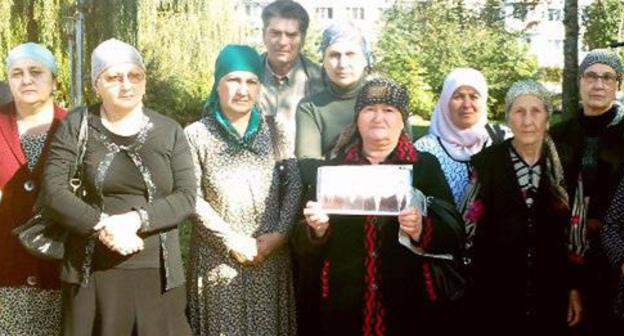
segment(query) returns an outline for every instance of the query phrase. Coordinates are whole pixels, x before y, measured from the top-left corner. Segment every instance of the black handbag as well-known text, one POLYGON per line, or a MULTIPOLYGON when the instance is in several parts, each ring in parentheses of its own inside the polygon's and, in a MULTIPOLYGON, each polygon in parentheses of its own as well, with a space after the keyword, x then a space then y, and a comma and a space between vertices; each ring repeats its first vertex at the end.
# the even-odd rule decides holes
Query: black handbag
POLYGON ((452 204, 435 198, 428 198, 428 214, 437 218, 440 224, 446 225, 446 230, 450 230, 455 237, 462 243, 458 249, 452 253, 452 260, 437 258, 429 258, 424 262, 428 264, 436 297, 437 303, 446 303, 456 301, 464 297, 466 289, 468 285, 468 279, 463 262, 463 258, 464 249, 463 238, 465 235, 463 222, 460 215, 452 204))
MULTIPOLYGON (((45 215, 43 210, 38 206, 34 216, 30 218, 27 222, 13 229, 12 232, 17 238, 25 249, 33 255, 45 259, 62 260, 65 253, 65 242, 69 234, 66 229, 45 215)), ((81 111, 82 115, 77 145, 77 151, 76 160, 74 166, 74 171, 68 182, 68 187, 73 193, 79 197, 83 198, 82 179, 82 164, 85 153, 88 134, 87 109, 86 108, 81 111)))
POLYGON ((462 263, 460 262, 445 260, 430 260, 429 263, 432 280, 435 291, 437 302, 441 303, 450 302, 454 302, 464 297, 468 283, 468 282, 463 271, 464 268, 462 263))

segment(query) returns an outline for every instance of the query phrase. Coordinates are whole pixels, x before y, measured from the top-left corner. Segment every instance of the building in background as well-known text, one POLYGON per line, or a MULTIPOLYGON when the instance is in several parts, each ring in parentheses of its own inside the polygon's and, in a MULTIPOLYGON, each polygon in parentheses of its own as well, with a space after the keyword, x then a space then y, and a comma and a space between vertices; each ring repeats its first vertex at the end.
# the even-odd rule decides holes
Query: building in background
MULTIPOLYGON (((311 28, 321 31, 330 23, 334 21, 348 21, 352 22, 368 37, 374 42, 379 34, 379 20, 384 11, 392 6, 398 0, 339 0, 335 1, 319 0, 304 0, 298 1, 307 11, 310 16, 311 22, 311 28)), ((273 0, 238 0, 236 6, 236 10, 247 17, 248 21, 255 32, 252 43, 257 44, 261 44, 262 21, 261 16, 262 9, 273 0)))
MULTIPOLYGON (((522 30, 525 34, 524 41, 529 45, 529 52, 537 58, 540 67, 556 68, 563 69, 563 43, 565 34, 563 22, 565 0, 542 0, 532 9, 524 10, 522 5, 524 1, 504 0, 505 26, 509 31, 517 32, 522 30)), ((392 6, 397 2, 407 3, 427 0, 337 0, 333 1, 321 0, 303 0, 299 2, 307 9, 311 19, 311 27, 321 30, 334 20, 347 20, 352 22, 361 29, 364 34, 369 37, 374 44, 380 33, 380 18, 384 11, 392 6)), ((261 35, 262 25, 261 16, 262 8, 273 0, 239 0, 236 5, 239 12, 246 16, 252 27, 257 32, 250 43, 261 44, 261 35)), ((484 4, 486 0, 463 0, 466 8, 478 9, 484 4)), ((579 0, 579 20, 584 8, 596 0, 579 0)), ((580 60, 586 54, 580 37, 579 42, 579 56, 580 60)))
MULTIPOLYGON (((529 46, 530 53, 536 56, 540 67, 558 68, 562 69, 564 64, 563 55, 563 44, 565 33, 563 21, 564 15, 564 0, 541 0, 535 7, 535 8, 524 13, 517 1, 505 1, 505 27, 510 31, 524 31, 526 35, 525 40, 529 46)), ((579 0, 578 6, 579 18, 585 7, 589 6, 594 0, 579 0)), ((582 42, 582 32, 581 30, 579 41, 579 59, 583 58, 585 54, 582 42)))

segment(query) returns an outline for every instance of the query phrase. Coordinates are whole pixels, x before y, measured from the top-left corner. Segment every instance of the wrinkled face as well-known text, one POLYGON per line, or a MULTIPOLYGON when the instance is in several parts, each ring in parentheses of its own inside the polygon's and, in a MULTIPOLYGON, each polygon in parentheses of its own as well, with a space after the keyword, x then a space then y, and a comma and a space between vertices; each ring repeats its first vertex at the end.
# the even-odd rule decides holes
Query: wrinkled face
POLYGON ((364 74, 367 64, 366 60, 361 47, 357 42, 336 42, 326 48, 323 59, 323 66, 332 83, 341 88, 350 88, 360 80, 364 74))
POLYGON ((144 72, 139 66, 129 63, 122 64, 111 66, 100 74, 95 83, 95 89, 97 93, 106 107, 120 111, 130 111, 137 107, 141 103, 145 93, 146 81, 146 77, 144 72))
POLYGON ((361 137, 365 145, 372 142, 387 141, 397 143, 403 129, 404 124, 401 112, 396 107, 386 104, 376 104, 366 106, 359 112, 357 122, 357 127, 361 137))
POLYGON ((52 99, 52 93, 56 86, 56 80, 50 70, 41 64, 31 59, 22 59, 15 62, 8 72, 8 83, 15 102, 18 106, 23 105, 37 105, 42 104, 52 99))
POLYGON ((527 94, 517 97, 510 108, 507 118, 507 122, 514 135, 514 141, 519 144, 527 146, 539 144, 544 140, 545 134, 549 127, 549 114, 544 105, 543 101, 534 95, 527 94))
POLYGON ((477 123, 481 117, 482 98, 478 91, 472 87, 468 86, 461 86, 456 89, 451 98, 448 105, 449 111, 449 116, 452 123, 458 128, 463 130, 471 127, 477 123))
POLYGON ((231 118, 241 114, 249 113, 256 101, 260 91, 260 83, 259 79, 254 73, 247 71, 234 71, 227 74, 220 79, 218 86, 219 103, 226 117, 231 118))
POLYGON ((303 41, 304 37, 299 28, 299 21, 295 19, 277 17, 273 17, 269 22, 263 33, 264 44, 267 50, 267 58, 271 64, 279 66, 290 65, 294 64, 297 57, 303 45, 303 41))
POLYGON ((603 113, 610 109, 615 100, 618 84, 615 70, 604 64, 597 63, 587 68, 581 76, 580 83, 580 94, 585 113, 588 115, 598 115, 603 113))

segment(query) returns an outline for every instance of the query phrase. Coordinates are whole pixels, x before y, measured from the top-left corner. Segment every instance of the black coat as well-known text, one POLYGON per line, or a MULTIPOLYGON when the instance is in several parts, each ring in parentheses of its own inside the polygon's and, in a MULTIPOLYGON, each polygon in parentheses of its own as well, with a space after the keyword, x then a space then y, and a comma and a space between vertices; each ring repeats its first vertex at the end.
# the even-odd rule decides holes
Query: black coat
POLYGON ((479 330, 503 333, 532 334, 538 330, 532 328, 540 324, 544 331, 555 332, 565 327, 566 319, 570 273, 567 250, 567 240, 569 212, 567 207, 556 198, 544 168, 532 210, 527 207, 517 180, 509 152, 510 140, 483 150, 472 159, 481 187, 477 198, 482 202, 483 210, 481 218, 477 223, 474 244, 474 249, 475 321, 479 330), (530 225, 535 228, 534 235, 530 233, 530 225))
MULTIPOLYGON (((589 181, 585 181, 585 194, 591 197, 588 212, 588 218, 594 218, 602 220, 609 204, 624 173, 624 119, 618 123, 600 130, 597 136, 598 142, 598 160, 596 169, 599 180, 591 181, 592 187, 587 186, 589 181)), ((582 170, 583 153, 588 150, 585 143, 586 139, 592 136, 582 122, 582 118, 574 118, 556 125, 550 132, 558 151, 564 171, 568 193, 572 199, 576 190, 578 177, 582 170)))
MULTIPOLYGON (((305 222, 296 230, 300 236, 296 241, 304 262, 310 263, 315 257, 326 265, 327 277, 326 292, 322 296, 320 304, 320 335, 362 335, 365 283, 365 259, 368 252, 364 243, 367 237, 364 230, 365 216, 345 215, 330 216, 330 230, 328 238, 323 243, 316 243, 306 239, 301 239, 301 235, 310 237, 311 233, 305 231, 305 222)), ((378 216, 375 226, 378 238, 375 242, 377 263, 377 290, 381 294, 385 315, 386 335, 405 335, 413 333, 438 330, 441 321, 445 320, 448 326, 454 323, 449 315, 443 315, 443 309, 431 304, 423 274, 423 258, 398 243, 398 218, 389 216, 378 216)), ((452 203, 452 196, 438 162, 433 156, 427 153, 418 153, 417 162, 413 164, 413 186, 427 195, 452 203)), ((426 251, 437 253, 456 253, 463 245, 462 235, 457 236, 435 218, 430 220, 432 239, 426 251)), ((324 164, 332 165, 345 163, 338 159, 324 164)), ((315 195, 313 184, 311 195, 315 195)), ((311 316, 305 316, 307 323, 311 316)), ((307 298, 315 298, 308 293, 307 298)), ((305 313, 310 314, 314 310, 309 310, 305 313)), ((316 181, 314 177, 307 181, 316 181)))

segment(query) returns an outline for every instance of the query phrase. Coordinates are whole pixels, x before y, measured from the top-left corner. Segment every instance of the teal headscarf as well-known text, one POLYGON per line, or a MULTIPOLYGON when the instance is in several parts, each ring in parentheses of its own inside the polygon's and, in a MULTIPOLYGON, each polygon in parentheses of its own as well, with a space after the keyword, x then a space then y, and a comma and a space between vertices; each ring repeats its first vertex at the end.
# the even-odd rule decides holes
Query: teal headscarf
POLYGON ((252 109, 250 119, 247 129, 243 137, 241 138, 228 119, 222 112, 219 104, 218 87, 220 80, 229 73, 236 71, 248 71, 253 73, 260 78, 262 77, 263 68, 261 58, 255 49, 244 45, 228 45, 222 49, 217 58, 215 64, 214 81, 210 95, 204 107, 205 112, 212 113, 216 119, 225 129, 229 134, 246 144, 258 132, 260 117, 259 112, 255 104, 252 109))

